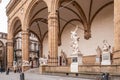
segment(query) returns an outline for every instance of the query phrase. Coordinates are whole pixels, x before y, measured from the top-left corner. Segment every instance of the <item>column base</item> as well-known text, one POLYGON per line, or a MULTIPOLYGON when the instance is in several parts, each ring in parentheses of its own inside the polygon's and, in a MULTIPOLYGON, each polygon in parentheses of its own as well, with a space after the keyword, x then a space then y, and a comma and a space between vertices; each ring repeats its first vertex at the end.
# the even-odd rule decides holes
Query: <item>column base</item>
POLYGON ((26 71, 30 69, 30 66, 22 66, 22 72, 26 71))
POLYGON ((41 65, 39 68, 40 75, 41 73, 42 75, 45 71, 45 66, 48 66, 46 65, 41 65))
POLYGON ((11 70, 13 70, 13 62, 8 62, 7 67, 8 68, 11 70))
POLYGON ((58 66, 58 58, 54 57, 50 57, 48 60, 48 66, 58 66))

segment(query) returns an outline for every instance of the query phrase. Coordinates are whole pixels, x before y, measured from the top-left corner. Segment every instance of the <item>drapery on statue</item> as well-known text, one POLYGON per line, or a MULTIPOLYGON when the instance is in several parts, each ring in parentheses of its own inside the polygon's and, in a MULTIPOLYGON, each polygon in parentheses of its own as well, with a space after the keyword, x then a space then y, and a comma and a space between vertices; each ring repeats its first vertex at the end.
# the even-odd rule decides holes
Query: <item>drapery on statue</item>
POLYGON ((103 40, 103 51, 107 52, 108 50, 109 52, 111 47, 106 40, 103 40))
POLYGON ((78 43, 80 38, 79 37, 77 34, 78 27, 77 25, 74 31, 71 31, 71 36, 72 42, 73 52, 74 54, 79 52, 79 50, 78 43))

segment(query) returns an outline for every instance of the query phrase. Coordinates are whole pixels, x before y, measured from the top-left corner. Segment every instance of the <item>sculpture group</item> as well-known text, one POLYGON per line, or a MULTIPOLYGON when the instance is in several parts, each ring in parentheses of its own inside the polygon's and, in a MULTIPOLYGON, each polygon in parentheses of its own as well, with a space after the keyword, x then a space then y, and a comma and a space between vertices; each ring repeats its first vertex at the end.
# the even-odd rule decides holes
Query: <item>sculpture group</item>
POLYGON ((78 27, 77 25, 74 31, 71 31, 71 35, 72 45, 71 45, 73 49, 73 54, 75 54, 79 52, 79 43, 78 43, 80 38, 77 34, 78 27))

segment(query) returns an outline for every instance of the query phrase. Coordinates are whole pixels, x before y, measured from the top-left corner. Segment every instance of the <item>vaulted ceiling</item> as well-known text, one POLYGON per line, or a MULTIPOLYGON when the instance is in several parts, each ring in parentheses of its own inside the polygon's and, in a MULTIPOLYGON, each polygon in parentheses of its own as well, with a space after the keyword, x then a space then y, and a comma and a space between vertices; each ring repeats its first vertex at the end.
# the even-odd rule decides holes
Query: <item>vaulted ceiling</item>
MULTIPOLYGON (((58 18, 59 26, 59 35, 60 33, 59 37, 60 37, 63 31, 67 24, 71 24, 72 26, 76 26, 76 24, 81 24, 84 26, 80 28, 84 31, 87 29, 89 29, 90 30, 92 22, 93 22, 95 18, 99 13, 101 11, 106 7, 110 6, 108 5, 113 5, 114 0, 60 0, 60 3, 58 11, 58 16, 59 20, 58 18)), ((46 3, 42 1, 38 1, 34 6, 31 11, 30 14, 29 18, 30 20, 29 26, 29 30, 38 36, 39 40, 42 42, 44 38, 48 31, 48 9, 46 3)), ((18 27, 20 22, 18 20, 18 27)), ((90 38, 90 37, 91 36, 87 37, 90 38)), ((18 31, 20 30, 19 28, 18 31)))

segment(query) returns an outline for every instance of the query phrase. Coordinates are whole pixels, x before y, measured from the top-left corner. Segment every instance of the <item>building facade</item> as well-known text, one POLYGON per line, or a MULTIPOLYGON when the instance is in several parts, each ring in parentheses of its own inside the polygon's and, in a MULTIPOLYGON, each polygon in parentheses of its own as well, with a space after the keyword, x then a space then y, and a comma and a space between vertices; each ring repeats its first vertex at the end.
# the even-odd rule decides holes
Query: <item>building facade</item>
MULTIPOLYGON (((39 55, 39 51, 38 47, 39 49, 39 44, 37 39, 35 35, 31 33, 30 32, 29 38, 30 42, 29 40, 29 58, 30 66, 31 68, 38 67, 39 63, 39 57, 38 59, 39 55)), ((13 44, 14 48, 13 63, 13 67, 14 65, 15 69, 21 67, 22 65, 22 44, 21 46, 22 41, 20 40, 22 40, 21 36, 22 38, 21 33, 20 31, 17 35, 16 33, 16 36, 15 36, 13 44)))
POLYGON ((5 69, 6 71, 7 65, 7 33, 2 33, 1 31, 0 36, 0 69, 4 71, 5 69))
MULTIPOLYGON (((63 70, 70 71, 70 65, 66 66, 67 67, 61 67, 61 69, 58 69, 58 60, 58 56, 61 56, 61 51, 65 51, 64 52, 67 57, 66 56, 69 65, 71 63, 70 57, 72 53, 71 44, 70 32, 74 30, 76 25, 80 26, 77 32, 77 33, 80 37, 79 46, 84 60, 82 61, 86 64, 91 64, 89 69, 87 69, 88 66, 83 65, 79 67, 80 71, 91 71, 94 67, 96 71, 100 72, 104 69, 108 70, 108 72, 111 68, 113 73, 115 69, 119 69, 120 59, 120 55, 119 48, 120 50, 119 42, 120 44, 119 36, 120 32, 119 31, 119 20, 120 18, 119 13, 120 13, 119 9, 119 5, 120 1, 118 0, 16 0, 11 0, 7 6, 6 8, 8 19, 8 47, 7 45, 8 54, 7 58, 8 64, 8 68, 10 68, 13 66, 12 64, 14 60, 13 56, 14 54, 13 39, 18 32, 21 32, 21 50, 22 64, 29 62, 29 54, 30 48, 29 50, 30 43, 29 36, 30 32, 37 36, 39 44, 39 57, 48 57, 48 66, 50 66, 51 67, 46 67, 46 71, 49 70, 53 71, 56 70, 60 71, 63 70), (111 59, 112 64, 106 67, 106 66, 101 67, 99 63, 99 65, 94 64, 96 59, 94 55, 98 56, 96 50, 99 45, 99 49, 103 49, 103 40, 107 40, 111 47, 111 55, 112 55, 111 59), (56 66, 56 69, 52 70, 52 66, 56 66), (85 58, 88 58, 90 62, 85 58)), ((29 67, 26 65, 22 65, 22 69, 26 69, 29 67)))

